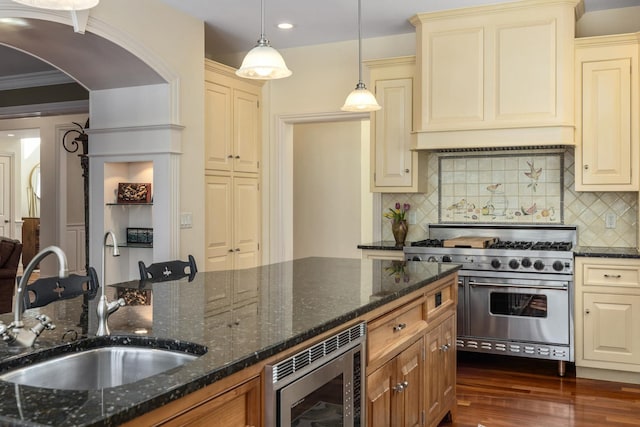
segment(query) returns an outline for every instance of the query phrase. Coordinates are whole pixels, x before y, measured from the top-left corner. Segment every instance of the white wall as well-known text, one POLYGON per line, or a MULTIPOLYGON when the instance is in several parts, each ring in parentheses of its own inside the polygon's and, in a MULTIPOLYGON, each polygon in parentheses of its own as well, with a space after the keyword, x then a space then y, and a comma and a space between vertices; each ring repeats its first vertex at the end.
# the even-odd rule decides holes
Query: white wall
POLYGON ((361 254, 357 247, 361 242, 361 126, 359 121, 294 124, 293 147, 294 180, 293 187, 293 254, 295 259, 309 256, 359 258, 361 254))
POLYGON ((584 37, 613 34, 630 33, 640 31, 640 6, 630 7, 589 12, 581 17, 576 24, 576 37, 584 37))

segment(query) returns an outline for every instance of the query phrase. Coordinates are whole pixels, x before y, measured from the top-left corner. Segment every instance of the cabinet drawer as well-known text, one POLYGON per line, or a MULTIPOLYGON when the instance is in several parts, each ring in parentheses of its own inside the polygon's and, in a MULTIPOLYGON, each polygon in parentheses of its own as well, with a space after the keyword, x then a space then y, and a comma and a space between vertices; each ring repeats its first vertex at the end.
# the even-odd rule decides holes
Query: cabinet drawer
POLYGON ((444 285, 432 291, 427 294, 425 306, 426 315, 426 319, 429 323, 436 318, 450 311, 456 310, 457 296, 457 283, 455 280, 451 280, 444 285))
POLYGON ((393 353, 397 349, 398 349, 412 337, 421 332, 426 328, 426 323, 423 316, 423 304, 424 300, 421 298, 396 309, 389 313, 373 321, 368 324, 368 360, 371 361, 384 355, 393 353))
POLYGON ((627 287, 640 289, 640 265, 617 265, 595 264, 583 264, 583 286, 606 286, 627 287))

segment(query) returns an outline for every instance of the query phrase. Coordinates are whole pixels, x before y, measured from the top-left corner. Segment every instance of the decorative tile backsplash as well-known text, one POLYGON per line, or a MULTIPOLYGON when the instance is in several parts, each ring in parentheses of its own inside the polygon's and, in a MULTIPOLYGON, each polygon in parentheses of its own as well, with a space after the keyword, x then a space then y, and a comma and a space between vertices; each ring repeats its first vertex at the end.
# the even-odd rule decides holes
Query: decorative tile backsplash
POLYGON ((562 223, 563 175, 563 166, 562 155, 558 153, 532 154, 523 155, 509 154, 490 156, 472 156, 440 157, 439 162, 440 202, 439 222, 472 223, 562 223))
MULTIPOLYGON (((554 152, 535 150, 514 153, 510 151, 459 153, 429 153, 427 169, 419 179, 427 179, 427 192, 415 194, 382 194, 383 212, 397 202, 410 204, 412 213, 416 215, 416 224, 409 225, 408 242, 426 238, 428 223, 451 222, 460 222, 455 215, 446 220, 447 209, 463 198, 473 204, 473 214, 479 216, 477 220, 464 218, 463 222, 490 222, 482 218, 482 208, 487 207, 491 196, 488 186, 502 183, 505 189, 504 194, 508 198, 507 209, 512 211, 513 220, 500 221, 497 217, 495 222, 530 223, 536 219, 552 222, 550 208, 553 208, 553 222, 578 225, 579 244, 589 246, 637 247, 638 192, 574 192, 574 151, 571 147, 554 152), (556 161, 563 172, 560 182, 565 189, 554 195, 557 184, 552 182, 551 175, 545 175, 546 168, 554 169, 556 161), (605 216, 608 212, 616 215, 616 228, 610 229, 605 228, 605 216), (533 172, 533 177, 541 167, 535 192, 527 185, 534 184, 535 180, 525 178, 524 172, 533 172), (515 209, 530 208, 535 203, 535 215, 519 215, 516 220, 515 209), (480 173, 484 168, 485 174, 487 170, 498 170, 498 175, 480 180, 480 173), (540 203, 533 197, 528 205, 523 195, 538 196, 538 192, 542 193, 543 187, 545 195, 540 203), (494 160, 505 160, 505 166, 480 167, 494 160), (454 174, 453 183, 445 172, 457 171, 463 174, 460 182, 454 174), (508 159, 525 162, 510 170, 506 164, 508 159), (478 161, 477 181, 474 174, 466 171, 474 168, 474 161, 478 161), (441 187, 441 177, 445 185, 463 184, 465 188, 441 187), (505 170, 504 181, 497 179, 501 170, 505 170), (477 186, 476 190, 466 188, 467 183, 477 186), (550 211, 548 216, 541 215, 544 208, 550 211), (472 168, 467 169, 467 160, 471 161, 472 168), (465 162, 463 169, 457 162, 465 162), (532 167, 526 163, 534 160, 532 167), (475 212, 479 208, 480 215, 475 212)), ((393 240, 389 220, 382 218, 382 240, 393 240)))

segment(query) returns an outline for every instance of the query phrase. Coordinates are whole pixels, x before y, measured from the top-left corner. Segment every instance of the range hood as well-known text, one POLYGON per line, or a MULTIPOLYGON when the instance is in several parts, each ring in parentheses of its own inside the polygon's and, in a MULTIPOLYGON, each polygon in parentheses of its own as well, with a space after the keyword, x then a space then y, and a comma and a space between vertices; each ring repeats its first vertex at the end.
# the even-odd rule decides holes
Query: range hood
POLYGON ((416 27, 417 43, 417 100, 414 118, 413 149, 428 150, 459 148, 574 145, 574 59, 575 8, 580 0, 524 0, 515 2, 414 15, 410 22, 416 27))

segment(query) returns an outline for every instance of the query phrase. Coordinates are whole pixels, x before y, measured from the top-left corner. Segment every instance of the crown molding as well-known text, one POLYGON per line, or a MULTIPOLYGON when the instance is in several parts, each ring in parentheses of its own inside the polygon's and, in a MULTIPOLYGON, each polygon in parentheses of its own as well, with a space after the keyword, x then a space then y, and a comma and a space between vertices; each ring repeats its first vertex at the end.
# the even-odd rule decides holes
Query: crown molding
POLYGON ((76 81, 61 71, 55 70, 46 71, 22 74, 18 75, 2 76, 0 78, 0 90, 8 90, 44 86, 72 83, 76 81))
POLYGON ((89 113, 89 100, 80 100, 78 101, 54 102, 50 103, 26 105, 22 106, 0 107, 0 119, 47 116, 52 115, 89 113))

